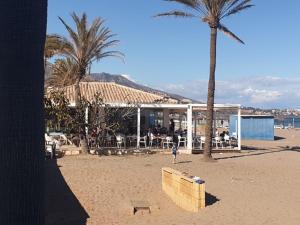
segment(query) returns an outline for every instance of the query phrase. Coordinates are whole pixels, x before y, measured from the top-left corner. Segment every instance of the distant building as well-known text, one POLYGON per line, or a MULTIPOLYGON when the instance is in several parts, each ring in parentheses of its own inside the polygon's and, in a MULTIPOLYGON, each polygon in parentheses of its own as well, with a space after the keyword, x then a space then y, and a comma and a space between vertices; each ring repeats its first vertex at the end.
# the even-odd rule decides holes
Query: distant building
MULTIPOLYGON (((242 115, 241 118, 241 139, 244 140, 274 140, 274 116, 262 115, 242 115)), ((235 136, 237 132, 237 123, 238 125, 237 116, 235 115, 231 115, 230 118, 230 125, 229 129, 230 131, 230 135, 235 136)))

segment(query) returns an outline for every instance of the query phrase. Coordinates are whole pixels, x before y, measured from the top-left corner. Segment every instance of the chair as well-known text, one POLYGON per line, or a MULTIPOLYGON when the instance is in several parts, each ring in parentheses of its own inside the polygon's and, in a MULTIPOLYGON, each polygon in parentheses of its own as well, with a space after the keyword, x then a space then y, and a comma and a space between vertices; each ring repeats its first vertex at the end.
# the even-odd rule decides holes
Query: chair
POLYGON ((131 143, 136 143, 137 141, 137 136, 135 135, 131 135, 133 136, 128 136, 128 138, 129 146, 131 147, 134 145, 131 143))
POLYGON ((105 138, 105 146, 107 147, 111 147, 112 145, 113 140, 113 136, 109 135, 108 134, 105 138))
POLYGON ((232 148, 231 144, 231 140, 229 135, 225 134, 224 136, 224 140, 225 144, 228 144, 230 148, 232 148))
POLYGON ((219 137, 215 137, 213 140, 213 144, 215 144, 216 148, 217 150, 218 148, 218 144, 222 149, 224 147, 223 142, 221 139, 221 137, 217 136, 219 137))
POLYGON ((200 139, 200 149, 202 149, 205 143, 206 138, 204 137, 206 136, 201 136, 200 139))
POLYGON ((163 148, 165 148, 165 144, 169 149, 171 144, 172 146, 173 142, 172 137, 168 137, 170 136, 166 137, 165 140, 161 143, 163 144, 163 148))
POLYGON ((56 144, 55 140, 46 133, 45 134, 45 155, 48 156, 50 155, 51 160, 52 159, 56 149, 56 144))
POLYGON ((154 136, 151 132, 149 139, 149 148, 151 148, 153 146, 154 136))
POLYGON ((60 143, 63 145, 72 145, 73 144, 72 141, 67 138, 65 134, 61 134, 59 138, 60 143))
POLYGON ((183 143, 184 148, 186 148, 186 137, 181 137, 183 136, 178 135, 178 148, 179 148, 181 143, 183 143))
POLYGON ((147 136, 142 136, 144 137, 140 137, 140 148, 142 143, 146 149, 147 145, 147 136))
POLYGON ((125 146, 124 137, 120 135, 117 135, 116 138, 117 148, 121 148, 123 143, 124 147, 125 146))
POLYGON ((59 149, 60 143, 59 141, 54 138, 50 136, 49 137, 47 133, 45 133, 45 139, 46 145, 54 145, 55 147, 55 149, 59 149))
POLYGON ((45 144, 45 154, 46 156, 50 156, 51 160, 53 158, 54 152, 56 150, 52 149, 55 147, 53 145, 45 144))
POLYGON ((198 145, 200 148, 201 142, 200 137, 199 136, 195 136, 194 138, 193 136, 193 140, 192 144, 193 148, 198 148, 198 145))

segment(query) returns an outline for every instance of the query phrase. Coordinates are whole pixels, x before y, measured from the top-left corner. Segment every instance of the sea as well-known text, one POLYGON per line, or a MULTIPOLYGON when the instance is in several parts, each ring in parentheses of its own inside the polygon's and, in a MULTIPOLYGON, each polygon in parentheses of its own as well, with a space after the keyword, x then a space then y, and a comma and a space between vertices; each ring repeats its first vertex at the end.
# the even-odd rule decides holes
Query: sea
POLYGON ((298 117, 289 117, 291 118, 279 119, 275 119, 274 123, 276 123, 274 124, 278 126, 289 127, 300 128, 300 118, 298 117))

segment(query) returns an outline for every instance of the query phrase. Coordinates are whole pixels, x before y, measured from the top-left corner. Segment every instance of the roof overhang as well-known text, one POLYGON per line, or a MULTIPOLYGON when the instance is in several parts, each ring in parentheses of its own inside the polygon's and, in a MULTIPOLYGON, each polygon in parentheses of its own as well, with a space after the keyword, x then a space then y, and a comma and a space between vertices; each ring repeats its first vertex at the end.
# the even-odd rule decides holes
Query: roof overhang
MULTIPOLYGON (((106 105, 113 108, 135 108, 162 109, 188 109, 188 107, 192 107, 195 110, 199 110, 199 111, 203 110, 207 110, 207 104, 166 104, 162 103, 146 104, 135 104, 115 103, 107 103, 104 105, 106 105)), ((239 104, 215 104, 214 106, 214 110, 230 110, 236 109, 236 110, 241 108, 241 105, 239 104)), ((75 103, 71 103, 70 105, 71 107, 75 107, 75 103)))

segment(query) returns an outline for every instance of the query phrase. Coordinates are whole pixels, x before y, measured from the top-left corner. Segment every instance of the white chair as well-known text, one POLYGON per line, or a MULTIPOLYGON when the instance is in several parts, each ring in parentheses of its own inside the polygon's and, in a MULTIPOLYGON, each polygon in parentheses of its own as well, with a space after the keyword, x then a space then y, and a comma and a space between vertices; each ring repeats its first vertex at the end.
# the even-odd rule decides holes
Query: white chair
POLYGON ((147 145, 147 136, 142 136, 144 137, 140 137, 140 148, 142 143, 146 149, 147 145))
POLYGON ((116 138, 117 148, 121 148, 123 144, 125 147, 124 137, 120 135, 117 135, 116 138))
POLYGON ((64 145, 72 145, 73 144, 72 141, 67 138, 65 134, 61 134, 59 138, 60 143, 64 145))
POLYGON ((206 138, 204 137, 206 136, 201 136, 200 139, 200 149, 202 149, 205 143, 206 138))
POLYGON ((53 158, 54 152, 54 148, 53 150, 54 146, 52 145, 47 144, 49 145, 47 145, 46 143, 45 148, 45 154, 46 156, 50 156, 51 160, 53 158))
POLYGON ((181 143, 183 143, 184 148, 186 148, 186 137, 181 137, 183 136, 178 135, 178 148, 179 148, 181 143))
POLYGON ((132 147, 134 142, 135 144, 137 141, 137 136, 135 135, 130 135, 132 136, 127 136, 129 142, 129 146, 132 147))
POLYGON ((45 134, 45 140, 46 144, 50 145, 54 145, 55 147, 55 149, 59 149, 60 147, 60 142, 51 136, 47 136, 49 135, 46 133, 45 134))
POLYGON ((231 140, 229 135, 225 134, 224 136, 224 140, 225 144, 228 144, 230 148, 232 148, 231 144, 231 140))
POLYGON ((216 148, 217 150, 219 145, 222 149, 224 147, 223 142, 221 138, 221 137, 218 136, 218 137, 213 138, 213 144, 215 144, 216 148))
POLYGON ((150 149, 153 145, 154 136, 153 133, 151 133, 149 139, 149 147, 150 149))
POLYGON ((165 148, 165 144, 169 149, 171 147, 169 146, 173 144, 172 137, 168 137, 170 136, 166 137, 162 144, 163 144, 163 148, 165 148))
POLYGON ((45 155, 48 156, 50 155, 51 160, 52 159, 56 149, 56 140, 49 136, 47 135, 49 134, 45 133, 45 155))

